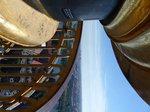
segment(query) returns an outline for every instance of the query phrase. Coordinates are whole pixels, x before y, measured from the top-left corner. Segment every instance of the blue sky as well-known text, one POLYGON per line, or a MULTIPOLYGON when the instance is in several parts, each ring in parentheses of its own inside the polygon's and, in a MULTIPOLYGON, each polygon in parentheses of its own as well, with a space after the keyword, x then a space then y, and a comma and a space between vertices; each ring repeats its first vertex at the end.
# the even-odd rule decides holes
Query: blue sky
POLYGON ((82 108, 83 112, 150 112, 150 107, 140 98, 127 81, 120 70, 112 50, 110 42, 103 29, 99 22, 100 21, 85 21, 83 25, 83 27, 81 45, 82 55, 81 53, 82 60, 81 64, 82 70, 82 108))

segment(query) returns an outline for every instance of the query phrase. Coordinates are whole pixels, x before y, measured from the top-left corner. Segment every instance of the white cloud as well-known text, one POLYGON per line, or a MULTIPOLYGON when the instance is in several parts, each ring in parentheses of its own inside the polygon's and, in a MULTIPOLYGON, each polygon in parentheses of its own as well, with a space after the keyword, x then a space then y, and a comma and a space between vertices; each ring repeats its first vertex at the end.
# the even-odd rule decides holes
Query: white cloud
POLYGON ((103 80, 101 76, 100 55, 100 29, 98 25, 99 24, 98 21, 85 21, 83 27, 83 31, 81 44, 82 54, 82 63, 81 61, 82 67, 82 99, 83 101, 82 106, 83 112, 105 112, 106 110, 106 100, 104 88, 102 83, 103 81, 101 80, 103 80))

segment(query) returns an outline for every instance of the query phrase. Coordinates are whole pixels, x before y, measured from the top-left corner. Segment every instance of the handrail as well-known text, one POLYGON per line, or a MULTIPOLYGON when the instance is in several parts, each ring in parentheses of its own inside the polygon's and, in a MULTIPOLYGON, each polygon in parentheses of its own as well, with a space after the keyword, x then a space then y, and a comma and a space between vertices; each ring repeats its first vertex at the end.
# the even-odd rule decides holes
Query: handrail
POLYGON ((27 111, 31 112, 35 111, 40 112, 46 112, 50 110, 54 105, 57 101, 60 96, 63 92, 69 81, 69 77, 73 74, 70 73, 73 66, 79 45, 82 28, 82 22, 74 21, 72 22, 60 22, 66 27, 62 28, 58 28, 55 35, 50 41, 46 42, 46 46, 28 47, 24 47, 16 45, 13 45, 9 42, 1 40, 1 45, 5 52, 0 54, 0 65, 1 71, 0 76, 1 80, 0 85, 0 90, 6 91, 16 91, 12 95, 8 97, 7 95, 3 96, 0 96, 1 105, 0 106, 1 107, 0 111, 7 112, 9 109, 13 112, 20 112, 19 108, 23 112, 27 111), (56 82, 49 82, 52 78, 56 82), (49 105, 46 110, 44 106, 49 105), (37 94, 42 94, 38 96, 36 96, 37 94), (4 74, 4 69, 6 71, 4 74), (10 82, 10 78, 11 80, 13 82, 10 82))

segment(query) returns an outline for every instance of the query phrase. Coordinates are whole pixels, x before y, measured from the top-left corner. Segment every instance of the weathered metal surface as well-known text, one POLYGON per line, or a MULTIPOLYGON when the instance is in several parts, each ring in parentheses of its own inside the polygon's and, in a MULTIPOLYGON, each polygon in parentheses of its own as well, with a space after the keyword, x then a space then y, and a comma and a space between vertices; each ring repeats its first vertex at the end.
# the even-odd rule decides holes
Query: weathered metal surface
POLYGON ((32 8, 21 0, 0 0, 0 37, 6 40, 14 43, 19 44, 26 46, 36 46, 48 41, 49 40, 52 38, 56 30, 58 25, 58 21, 56 21, 49 17, 32 8))

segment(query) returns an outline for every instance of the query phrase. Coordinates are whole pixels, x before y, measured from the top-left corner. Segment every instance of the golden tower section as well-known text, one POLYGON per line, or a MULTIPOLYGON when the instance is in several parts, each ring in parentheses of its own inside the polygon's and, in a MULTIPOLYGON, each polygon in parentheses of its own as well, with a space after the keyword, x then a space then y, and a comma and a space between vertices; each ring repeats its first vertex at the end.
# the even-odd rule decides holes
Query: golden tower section
POLYGON ((116 57, 122 71, 127 79, 141 97, 150 105, 150 95, 149 97, 150 92, 150 88, 149 84, 150 80, 150 33, 150 1, 148 0, 125 0, 124 3, 119 11, 115 17, 112 21, 109 21, 109 23, 104 25, 104 28, 107 34, 112 41, 112 43, 116 57))

